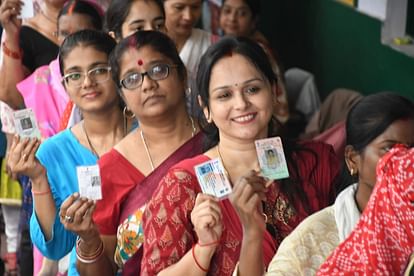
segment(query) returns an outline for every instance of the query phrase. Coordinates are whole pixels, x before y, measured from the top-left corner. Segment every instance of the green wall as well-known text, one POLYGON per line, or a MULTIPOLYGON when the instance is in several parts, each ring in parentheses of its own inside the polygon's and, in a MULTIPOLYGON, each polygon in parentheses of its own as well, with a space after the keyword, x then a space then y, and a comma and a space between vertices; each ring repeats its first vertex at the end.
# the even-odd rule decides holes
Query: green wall
POLYGON ((332 90, 339 87, 354 89, 366 94, 382 91, 394 91, 414 99, 414 59, 381 44, 381 22, 333 0, 262 0, 262 10, 260 28, 269 40, 278 54, 285 68, 300 67, 314 73, 322 97, 326 96, 332 90))

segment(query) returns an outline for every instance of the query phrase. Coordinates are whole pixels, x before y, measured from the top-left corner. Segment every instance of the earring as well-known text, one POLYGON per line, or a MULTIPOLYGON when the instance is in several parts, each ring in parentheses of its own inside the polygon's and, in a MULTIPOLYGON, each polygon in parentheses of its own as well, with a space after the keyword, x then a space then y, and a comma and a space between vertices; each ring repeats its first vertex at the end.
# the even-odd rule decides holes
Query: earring
POLYGON ((350 174, 351 176, 355 176, 357 173, 357 171, 352 168, 351 167, 350 174))
POLYGON ((125 106, 123 110, 123 114, 124 118, 127 118, 131 119, 135 118, 135 114, 125 106))

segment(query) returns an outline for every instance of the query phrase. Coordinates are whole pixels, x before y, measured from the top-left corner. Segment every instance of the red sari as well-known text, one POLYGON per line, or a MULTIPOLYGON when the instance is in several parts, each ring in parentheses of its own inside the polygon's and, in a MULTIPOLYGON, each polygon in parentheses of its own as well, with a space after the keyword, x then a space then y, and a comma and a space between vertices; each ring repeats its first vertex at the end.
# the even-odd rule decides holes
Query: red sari
POLYGON ((410 256, 414 251, 414 208, 413 204, 414 198, 414 148, 408 149, 401 146, 393 149, 379 161, 377 168, 377 183, 371 195, 368 203, 356 227, 350 235, 333 253, 320 268, 318 275, 402 275, 408 263, 410 256))
MULTIPOLYGON (((190 159, 184 160, 172 168, 162 180, 147 207, 144 214, 144 255, 141 265, 141 275, 154 275, 163 269, 179 261, 190 249, 197 240, 190 217, 195 201, 196 195, 201 192, 193 167, 210 159, 204 155, 200 155, 190 159)), ((333 199, 333 183, 338 171, 338 160, 331 147, 321 143, 312 142, 301 145, 308 150, 299 151, 294 154, 293 158, 297 165, 305 192, 309 198, 311 213, 328 206, 333 199)), ((297 205, 289 204, 287 197, 279 190, 279 183, 271 185, 267 194, 267 201, 264 209, 270 222, 279 234, 273 237, 269 232, 265 233, 263 244, 264 259, 266 268, 272 258, 281 240, 286 236, 309 214, 298 200, 297 205)), ((223 218, 222 242, 217 248, 211 262, 208 275, 231 275, 239 258, 243 233, 241 223, 237 214, 229 200, 225 199, 220 202, 223 218)))

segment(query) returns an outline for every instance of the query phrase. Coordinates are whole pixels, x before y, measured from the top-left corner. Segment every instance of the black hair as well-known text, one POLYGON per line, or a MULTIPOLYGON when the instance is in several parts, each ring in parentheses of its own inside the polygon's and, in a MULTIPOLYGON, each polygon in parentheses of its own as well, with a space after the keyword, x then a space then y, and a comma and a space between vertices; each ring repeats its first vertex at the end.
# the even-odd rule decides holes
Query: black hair
POLYGON ((79 0, 71 0, 67 2, 66 2, 60 11, 58 15, 58 21, 61 16, 69 14, 80 14, 85 15, 89 17, 91 21, 91 23, 96 30, 102 30, 102 17, 96 7, 92 4, 87 1, 79 0))
POLYGON ((105 53, 109 56, 112 50, 115 48, 116 44, 115 40, 110 36, 108 34, 101 31, 91 30, 81 30, 70 35, 66 37, 61 46, 59 52, 59 63, 60 71, 63 76, 64 72, 64 61, 67 56, 75 47, 79 46, 88 47, 92 47, 98 51, 105 53))
MULTIPOLYGON (((209 113, 209 87, 212 70, 215 64, 223 58, 231 55, 238 54, 247 59, 262 75, 271 85, 277 85, 277 77, 273 70, 269 59, 263 48, 251 39, 243 37, 230 37, 223 38, 208 49, 201 59, 196 78, 197 90, 202 102, 202 109, 207 108, 209 113)), ((310 177, 314 172, 318 162, 316 153, 309 149, 303 147, 295 141, 287 139, 283 139, 283 147, 289 169, 290 177, 286 179, 279 180, 281 190, 288 198, 290 203, 302 202, 306 211, 310 212, 310 204, 302 186, 303 181, 301 177, 310 177), (301 176, 297 162, 299 161, 293 159, 295 153, 301 151, 307 151, 313 156, 315 161, 310 174, 307 176, 301 176)), ((210 149, 218 144, 219 140, 219 131, 214 123, 208 123, 204 113, 200 112, 198 120, 201 128, 205 135, 205 141, 204 150, 210 149)), ((282 126, 274 116, 268 124, 268 137, 283 136, 282 126)))
MULTIPOLYGON (((262 48, 256 43, 248 38, 240 37, 225 37, 210 47, 202 57, 199 64, 196 79, 197 90, 202 102, 202 110, 205 106, 209 112, 209 88, 211 73, 212 69, 217 62, 223 58, 232 54, 240 54, 252 63, 256 68, 271 85, 277 85, 277 78, 269 61, 268 57, 262 48)), ((206 134, 205 149, 208 149, 217 145, 219 138, 217 127, 213 124, 207 124, 207 121, 202 112, 199 112, 198 120, 206 134)), ((276 126, 279 125, 274 118, 270 123, 268 131, 273 132, 276 126)))
MULTIPOLYGON (((351 108, 346 119, 346 145, 351 147, 358 153, 362 154, 367 146, 380 135, 392 124, 397 120, 406 119, 414 119, 414 102, 402 96, 389 92, 382 92, 366 96, 351 108)), ((356 176, 351 176, 345 163, 342 170, 340 185, 340 190, 358 181, 356 176)))
MULTIPOLYGON (((259 15, 260 15, 261 5, 259 0, 243 0, 243 1, 249 8, 252 14, 252 18, 254 19, 258 19, 259 15)), ((225 0, 223 0, 222 3, 223 6, 226 1, 227 0, 225 0)))
POLYGON ((131 7, 133 2, 135 1, 154 2, 159 8, 161 12, 163 17, 165 18, 165 12, 163 2, 162 0, 113 0, 107 10, 105 17, 105 25, 104 29, 108 32, 114 32, 116 39, 122 39, 122 26, 130 12, 131 7))
POLYGON ((167 35, 161 32, 155 31, 140 31, 131 35, 120 41, 113 51, 110 56, 110 65, 112 69, 112 75, 113 79, 117 86, 119 91, 121 91, 120 80, 120 61, 127 50, 131 48, 139 49, 147 46, 152 48, 155 51, 160 53, 172 61, 173 64, 177 65, 177 71, 180 78, 185 83, 187 79, 186 73, 187 74, 185 66, 180 57, 175 44, 167 35))

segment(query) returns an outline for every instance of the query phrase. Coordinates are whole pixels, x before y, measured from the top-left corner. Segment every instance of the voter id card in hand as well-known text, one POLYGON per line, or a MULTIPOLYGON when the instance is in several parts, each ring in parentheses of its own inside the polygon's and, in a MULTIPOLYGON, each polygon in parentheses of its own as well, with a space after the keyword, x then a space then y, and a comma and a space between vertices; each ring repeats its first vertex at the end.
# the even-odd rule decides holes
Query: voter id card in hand
POLYGON ((21 12, 18 17, 18 18, 23 19, 28 19, 34 17, 34 5, 33 0, 22 0, 23 4, 21 11, 21 12))
POLYGON ((204 194, 212 195, 220 199, 224 199, 231 193, 232 189, 231 185, 226 175, 225 170, 220 160, 221 159, 216 158, 203 163, 198 165, 194 167, 198 181, 204 194))
POLYGON ((286 160, 283 149, 282 141, 281 141, 280 137, 273 137, 255 141, 256 149, 262 176, 274 180, 281 179, 289 177, 289 173, 286 160))
POLYGON ((41 134, 37 124, 36 119, 34 113, 32 109, 28 108, 29 109, 24 109, 13 112, 13 116, 16 132, 20 137, 25 138, 41 138, 41 134))
POLYGON ((77 171, 77 175, 79 188, 79 192, 80 196, 93 200, 98 200, 102 199, 101 182, 100 174, 98 165, 93 165, 89 166, 76 166, 77 171))

